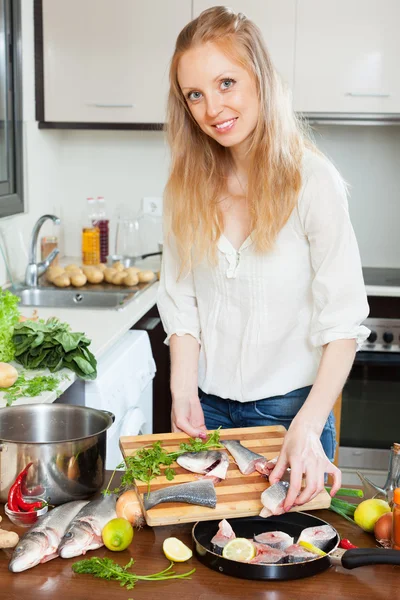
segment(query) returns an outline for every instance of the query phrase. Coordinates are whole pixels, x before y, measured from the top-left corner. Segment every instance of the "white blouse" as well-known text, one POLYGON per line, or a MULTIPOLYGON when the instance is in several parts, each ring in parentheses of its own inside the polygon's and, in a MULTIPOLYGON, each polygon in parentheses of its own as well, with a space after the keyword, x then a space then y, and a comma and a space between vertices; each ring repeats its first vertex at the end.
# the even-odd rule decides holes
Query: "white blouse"
POLYGON ((287 223, 280 232, 273 250, 265 254, 256 253, 250 235, 237 251, 223 234, 218 241, 218 265, 211 265, 206 259, 194 267, 191 273, 178 281, 179 262, 172 236, 165 235, 160 284, 157 303, 168 341, 171 335, 190 334, 200 342, 198 385, 203 391, 228 399, 247 402, 284 394, 313 383, 317 373, 323 345, 337 339, 356 339, 358 350, 370 333, 362 324, 369 312, 357 243, 349 217, 346 191, 336 170, 325 158, 307 150, 303 158, 302 177, 303 182, 297 205, 287 223))

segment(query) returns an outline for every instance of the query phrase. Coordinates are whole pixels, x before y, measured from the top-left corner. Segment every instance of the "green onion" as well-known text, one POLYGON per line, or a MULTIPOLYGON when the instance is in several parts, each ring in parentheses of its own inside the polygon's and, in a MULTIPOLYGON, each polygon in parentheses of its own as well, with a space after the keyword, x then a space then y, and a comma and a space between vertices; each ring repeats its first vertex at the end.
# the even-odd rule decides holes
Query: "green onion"
POLYGON ((354 513, 356 509, 356 505, 345 502, 335 498, 331 498, 331 505, 336 506, 334 507, 338 508, 344 512, 345 512, 351 516, 353 516, 354 513))
MULTIPOLYGON (((344 488, 340 488, 336 494, 336 495, 340 496, 344 496, 362 498, 364 497, 364 492, 360 489, 344 488)), ((330 487, 326 487, 326 491, 330 492, 332 488, 330 487)))
POLYGON ((336 513, 343 517, 345 519, 354 524, 355 524, 355 521, 352 519, 345 513, 340 509, 331 504, 330 509, 331 510, 336 513))

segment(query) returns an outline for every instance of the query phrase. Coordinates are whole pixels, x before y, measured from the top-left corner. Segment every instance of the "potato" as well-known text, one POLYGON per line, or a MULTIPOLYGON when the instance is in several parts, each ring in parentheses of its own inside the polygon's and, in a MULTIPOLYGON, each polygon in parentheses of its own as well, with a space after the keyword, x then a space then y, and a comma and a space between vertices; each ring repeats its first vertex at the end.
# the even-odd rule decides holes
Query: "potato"
POLYGON ((15 367, 8 363, 0 362, 0 388, 9 388, 14 384, 18 377, 18 372, 15 367))
POLYGON ((46 279, 50 282, 52 282, 54 278, 64 273, 65 273, 65 269, 63 267, 57 266, 51 266, 47 269, 46 274, 46 279))
POLYGON ((143 270, 145 271, 140 271, 138 274, 139 282, 147 282, 151 281, 154 277, 155 275, 153 271, 147 270, 143 270))
POLYGON ((101 264, 94 265, 95 268, 101 270, 103 273, 107 267, 108 266, 104 263, 99 263, 101 264))
POLYGON ((70 279, 71 284, 75 287, 81 287, 86 284, 87 280, 87 278, 85 274, 81 273, 75 273, 75 272, 71 274, 70 279))
POLYGON ((100 283, 104 280, 104 275, 103 271, 102 271, 96 267, 91 267, 93 268, 86 270, 85 274, 89 283, 95 284, 100 283))
POLYGON ((123 281, 127 278, 128 274, 123 271, 119 272, 117 272, 117 273, 113 275, 111 282, 115 285, 119 285, 123 284, 123 281))
POLYGON ((123 280, 123 285, 130 286, 134 286, 138 284, 139 280, 138 275, 135 273, 127 273, 127 275, 123 280))
POLYGON ((113 264, 112 268, 116 269, 119 273, 120 272, 124 270, 124 267, 122 263, 118 261, 113 264))
POLYGON ((69 272, 70 271, 81 271, 80 267, 78 265, 74 264, 70 264, 65 267, 65 271, 69 272))
POLYGON ((67 287, 70 285, 70 279, 67 273, 64 273, 54 278, 53 283, 55 285, 58 287, 62 288, 67 287))
POLYGON ((134 267, 129 267, 124 270, 129 273, 136 274, 140 272, 142 270, 138 268, 133 266, 134 267))
POLYGON ((118 272, 116 269, 112 268, 106 268, 104 272, 104 278, 106 282, 111 283, 112 283, 112 277, 118 272))
POLYGON ((13 531, 11 531, 0 529, 0 548, 4 549, 5 548, 11 548, 15 547, 18 543, 19 541, 19 537, 17 533, 13 531))

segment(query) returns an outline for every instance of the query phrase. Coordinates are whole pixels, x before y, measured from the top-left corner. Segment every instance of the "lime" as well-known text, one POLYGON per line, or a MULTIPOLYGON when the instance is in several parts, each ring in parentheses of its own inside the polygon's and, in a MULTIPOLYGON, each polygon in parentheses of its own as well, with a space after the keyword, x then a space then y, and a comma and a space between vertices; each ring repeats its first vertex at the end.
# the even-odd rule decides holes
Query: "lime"
POLYGON ((102 531, 102 538, 105 545, 109 550, 116 551, 121 551, 127 548, 131 543, 133 538, 134 532, 132 525, 127 519, 121 518, 114 518, 105 525, 102 531))
POLYGON ((249 540, 245 538, 235 538, 226 544, 226 545, 223 549, 222 557, 232 560, 242 562, 248 562, 256 556, 256 549, 253 543, 249 540))
POLYGON ((315 554, 319 556, 326 556, 326 553, 319 548, 315 546, 311 543, 306 541, 299 541, 298 544, 306 549, 310 552, 315 554))
POLYGON ((182 542, 178 539, 174 537, 171 537, 164 540, 163 545, 163 550, 166 557, 170 560, 174 562, 184 562, 192 557, 192 550, 189 548, 182 542))
POLYGON ((367 532, 373 532, 375 524, 382 515, 391 511, 389 504, 386 501, 378 499, 369 499, 360 503, 357 507, 354 513, 354 520, 360 528, 367 532))

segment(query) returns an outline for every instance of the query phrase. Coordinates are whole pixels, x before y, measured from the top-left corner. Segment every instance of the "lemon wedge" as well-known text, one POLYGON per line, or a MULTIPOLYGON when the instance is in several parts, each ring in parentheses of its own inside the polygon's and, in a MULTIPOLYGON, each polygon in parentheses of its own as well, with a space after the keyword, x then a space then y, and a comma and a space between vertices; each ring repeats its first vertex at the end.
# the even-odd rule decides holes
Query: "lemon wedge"
POLYGON ((182 562, 186 561, 192 557, 192 550, 188 547, 182 542, 178 539, 174 537, 171 537, 164 540, 163 545, 163 550, 166 558, 174 562, 182 562))
POLYGON ((311 543, 306 541, 299 541, 298 544, 306 549, 310 552, 315 554, 319 556, 326 556, 326 553, 319 548, 315 546, 311 543))
POLYGON ((256 556, 256 549, 253 543, 249 540, 245 538, 235 538, 226 544, 226 545, 223 549, 222 556, 225 558, 241 562, 248 562, 256 556))

